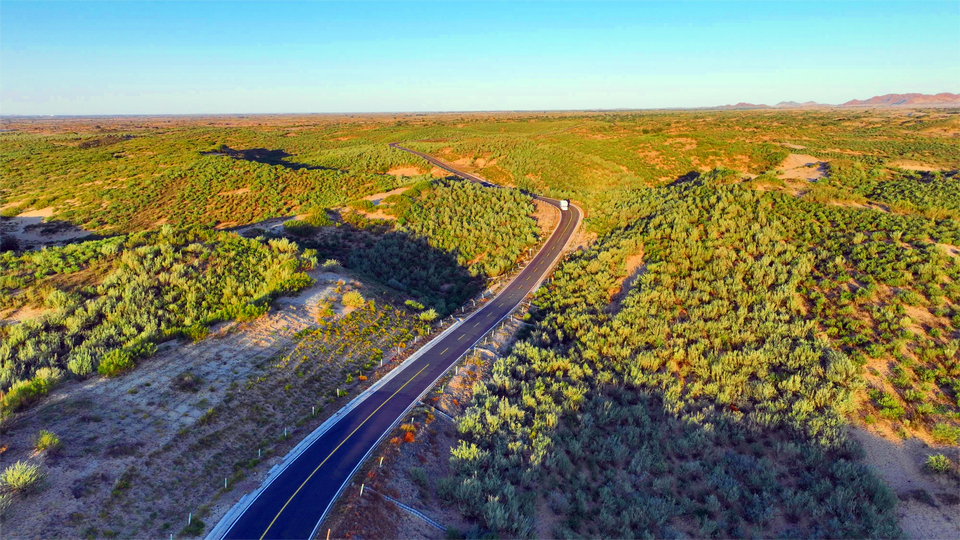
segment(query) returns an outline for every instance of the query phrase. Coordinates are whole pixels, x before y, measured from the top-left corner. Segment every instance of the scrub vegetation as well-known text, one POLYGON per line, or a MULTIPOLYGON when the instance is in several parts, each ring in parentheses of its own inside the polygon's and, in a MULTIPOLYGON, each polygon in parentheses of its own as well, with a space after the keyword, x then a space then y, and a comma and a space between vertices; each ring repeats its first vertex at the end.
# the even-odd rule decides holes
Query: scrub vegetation
MULTIPOLYGON (((204 494, 169 501, 170 515, 146 519, 137 499, 118 487, 102 518, 83 518, 84 527, 110 522, 111 530, 164 536, 182 509, 223 495, 247 473, 261 447, 281 449, 280 429, 314 422, 304 416, 377 374, 380 360, 430 334, 430 322, 455 311, 542 241, 528 192, 572 200, 587 211, 586 234, 538 294, 527 325, 509 355, 496 360, 457 422, 460 439, 449 460, 455 477, 443 479, 445 497, 477 524, 476 535, 574 537, 901 537, 896 495, 862 462, 863 450, 847 434, 852 423, 888 439, 912 438, 949 449, 931 456, 924 468, 940 479, 955 477, 954 449, 960 442, 960 114, 952 109, 870 111, 850 110, 524 114, 184 120, 72 120, 68 127, 42 120, 5 120, 0 157, 4 225, 41 213, 97 234, 99 238, 26 252, 7 242, 0 258, 0 308, 24 320, 0 328, 0 382, 5 415, 22 411, 66 377, 123 376, 166 338, 204 339, 212 322, 261 316, 276 296, 305 287, 317 262, 378 285, 377 291, 346 291, 340 301, 349 314, 336 318, 332 304, 319 305, 317 326, 298 334, 296 347, 270 365, 292 377, 255 376, 152 457, 154 467, 176 448, 176 475, 136 474, 144 493, 178 493, 203 483, 204 494), (513 189, 491 189, 457 180, 386 144, 395 140, 513 189), (263 410, 267 394, 312 406, 263 410), (818 175, 786 174, 790 162, 807 163, 818 175), (135 514, 139 524, 126 526, 119 516, 135 514), (243 449, 215 445, 243 438, 243 449), (272 228, 264 220, 280 217, 286 226, 272 228)), ((41 474, 24 463, 10 478, 41 474)))
POLYGON ((95 372, 111 377, 134 367, 137 359, 153 354, 158 342, 177 337, 202 335, 209 324, 229 319, 248 320, 266 312, 272 297, 310 285, 311 279, 303 272, 316 264, 309 254, 302 257, 296 244, 283 239, 264 241, 208 230, 178 230, 166 225, 159 230, 33 252, 3 254, 0 262, 5 291, 20 293, 4 297, 6 302, 22 303, 41 297, 49 313, 0 330, 0 385, 3 389, 3 415, 13 412, 42 396, 65 373, 82 378, 95 372))

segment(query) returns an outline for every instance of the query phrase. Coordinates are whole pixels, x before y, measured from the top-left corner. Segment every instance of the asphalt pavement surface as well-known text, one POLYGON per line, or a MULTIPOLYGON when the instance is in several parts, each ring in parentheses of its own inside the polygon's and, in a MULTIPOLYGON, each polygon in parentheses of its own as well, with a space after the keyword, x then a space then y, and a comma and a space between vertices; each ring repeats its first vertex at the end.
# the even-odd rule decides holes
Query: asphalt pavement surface
MULTIPOLYGON (((425 345, 421 357, 397 369, 403 370, 343 416, 278 475, 243 511, 220 537, 230 539, 305 539, 315 535, 322 521, 359 466, 378 444, 449 368, 539 285, 560 258, 568 241, 576 231, 581 216, 579 209, 571 205, 567 211, 562 211, 558 226, 540 250, 521 272, 495 297, 468 317, 457 329, 425 345)), ((440 167, 468 180, 493 185, 478 177, 457 170, 448 164, 425 154, 391 144, 395 148, 413 153, 440 167)), ((537 198, 559 208, 559 200, 537 198)))

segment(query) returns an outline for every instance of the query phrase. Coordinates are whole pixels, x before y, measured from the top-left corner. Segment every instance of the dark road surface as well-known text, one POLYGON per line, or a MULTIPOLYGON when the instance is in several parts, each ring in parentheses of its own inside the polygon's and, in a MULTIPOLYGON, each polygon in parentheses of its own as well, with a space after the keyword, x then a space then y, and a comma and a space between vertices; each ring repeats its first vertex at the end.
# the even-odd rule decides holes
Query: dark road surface
MULTIPOLYGON (((312 537, 343 488, 366 457, 412 407, 459 358, 538 286, 559 259, 567 242, 575 232, 580 220, 580 210, 571 204, 569 210, 560 212, 561 218, 557 227, 545 244, 523 271, 494 298, 464 321, 457 329, 425 345, 421 356, 405 366, 396 368, 402 371, 341 418, 299 456, 256 497, 221 537, 231 539, 302 539, 312 537)), ((413 153, 440 167, 466 179, 492 185, 475 176, 457 171, 447 164, 424 154, 392 144, 394 148, 413 153)), ((558 201, 536 197, 540 200, 559 207, 558 201)))

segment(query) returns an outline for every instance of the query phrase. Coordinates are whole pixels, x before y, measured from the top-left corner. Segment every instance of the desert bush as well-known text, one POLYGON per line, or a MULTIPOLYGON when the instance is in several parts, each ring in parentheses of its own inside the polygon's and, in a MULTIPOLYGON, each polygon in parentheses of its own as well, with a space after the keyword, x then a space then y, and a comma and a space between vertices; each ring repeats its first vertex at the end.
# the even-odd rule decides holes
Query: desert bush
POLYGON ((363 305, 365 301, 362 295, 358 292, 354 291, 351 291, 344 294, 342 298, 342 302, 345 306, 354 307, 359 307, 363 305))
POLYGON ((179 374, 175 377, 171 384, 174 389, 181 392, 186 392, 195 393, 200 390, 204 383, 203 379, 191 372, 187 371, 179 374))
POLYGON ((2 403, 2 412, 4 416, 22 408, 37 400, 44 395, 60 380, 62 373, 59 369, 45 367, 37 370, 32 378, 28 380, 14 382, 0 397, 0 403, 2 403))
POLYGON ((946 473, 952 470, 954 467, 953 463, 943 454, 929 455, 925 463, 925 468, 930 471, 936 473, 946 473))
POLYGON ((99 374, 105 377, 113 377, 131 369, 135 366, 133 356, 127 351, 121 349, 117 349, 109 352, 102 358, 98 366, 97 370, 99 374))
POLYGON ((209 333, 209 328, 203 325, 198 324, 187 327, 183 331, 184 335, 194 343, 201 341, 206 338, 209 333))
POLYGON ((937 423, 931 431, 933 436, 936 441, 945 444, 956 445, 960 440, 960 427, 954 426, 947 423, 937 423))
POLYGON ((300 257, 298 245, 283 239, 266 240, 246 239, 232 233, 202 229, 183 230, 163 225, 159 230, 0 257, 0 303, 8 301, 12 290, 24 289, 28 292, 17 296, 23 303, 31 294, 49 302, 57 312, 0 329, 0 389, 5 389, 4 402, 14 409, 44 391, 33 378, 43 368, 67 369, 80 378, 96 371, 110 376, 132 366, 134 358, 152 355, 158 342, 182 335, 198 337, 210 323, 227 319, 248 320, 266 313, 272 297, 310 285, 313 281, 301 271, 314 263, 312 257, 300 257), (67 278, 48 295, 38 281, 95 268, 96 284, 72 289, 67 278))
POLYGON ((5 468, 0 475, 0 485, 7 490, 15 492, 27 492, 37 488, 43 477, 38 466, 23 461, 19 461, 5 468))
POLYGON ((41 429, 35 442, 35 449, 38 451, 42 451, 46 450, 53 451, 58 450, 61 446, 61 440, 55 433, 41 429))
POLYGON ((417 316, 421 321, 429 323, 437 319, 439 314, 432 308, 425 311, 420 312, 417 316))
POLYGON ((429 499, 429 481, 425 470, 421 467, 411 467, 409 470, 409 474, 412 481, 417 488, 421 499, 425 500, 429 499))
POLYGON ((306 221, 300 220, 290 220, 283 223, 285 230, 295 235, 304 237, 312 235, 316 232, 316 227, 306 221))

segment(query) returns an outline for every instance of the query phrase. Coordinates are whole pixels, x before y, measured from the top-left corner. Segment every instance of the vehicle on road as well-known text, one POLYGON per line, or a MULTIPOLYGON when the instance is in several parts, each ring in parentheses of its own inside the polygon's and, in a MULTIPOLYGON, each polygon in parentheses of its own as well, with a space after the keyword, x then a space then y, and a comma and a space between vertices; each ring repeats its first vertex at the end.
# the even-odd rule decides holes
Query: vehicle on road
MULTIPOLYGON (((242 499, 206 537, 211 540, 312 538, 317 535, 322 521, 365 459, 400 421, 436 384, 456 363, 492 329, 506 319, 525 298, 536 290, 558 262, 580 224, 582 216, 576 207, 562 214, 552 233, 525 267, 482 307, 435 338, 315 431, 273 471, 259 488, 242 499)), ((431 156, 392 144, 394 148, 414 154, 469 181, 486 182, 482 178, 459 171, 448 164, 431 156)), ((534 197, 557 208, 561 202, 549 198, 534 197)))
POLYGON ((569 209, 569 201, 567 200, 560 200, 560 207, 561 211, 565 211, 569 209))

